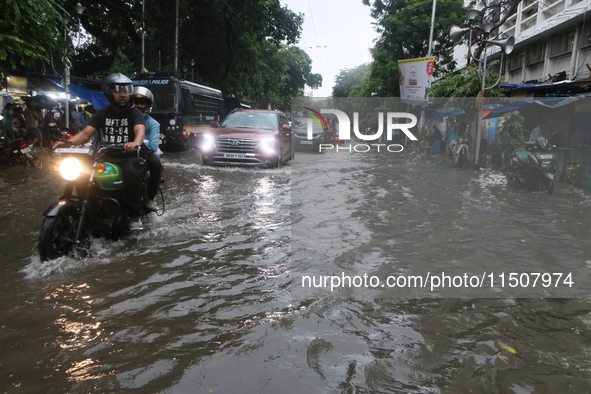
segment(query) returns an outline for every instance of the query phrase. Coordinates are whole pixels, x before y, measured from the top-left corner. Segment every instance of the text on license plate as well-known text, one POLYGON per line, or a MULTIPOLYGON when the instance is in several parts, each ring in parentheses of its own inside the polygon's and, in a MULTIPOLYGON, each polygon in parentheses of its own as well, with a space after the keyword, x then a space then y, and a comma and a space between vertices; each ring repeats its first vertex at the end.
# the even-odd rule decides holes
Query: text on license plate
POLYGON ((540 159, 545 160, 551 159, 554 157, 550 154, 541 154, 540 157, 540 159))
POLYGON ((304 144, 309 145, 313 144, 313 141, 306 140, 302 140, 301 139, 300 144, 304 144))
POLYGON ((224 158, 245 159, 243 158, 246 158, 246 154, 236 153, 224 153, 224 158))
POLYGON ((27 146, 28 147, 26 147, 22 149, 22 153, 27 153, 31 152, 31 148, 27 146))

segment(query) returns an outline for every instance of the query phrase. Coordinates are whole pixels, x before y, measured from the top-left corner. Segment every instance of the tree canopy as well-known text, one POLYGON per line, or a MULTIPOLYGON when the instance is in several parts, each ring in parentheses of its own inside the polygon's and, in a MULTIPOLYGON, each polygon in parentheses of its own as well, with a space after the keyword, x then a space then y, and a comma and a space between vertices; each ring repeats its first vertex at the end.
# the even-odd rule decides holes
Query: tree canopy
POLYGON ((261 105, 283 106, 287 100, 281 95, 287 94, 295 96, 302 94, 304 86, 318 87, 322 83, 320 75, 311 73, 311 60, 301 49, 294 47, 300 36, 303 17, 280 4, 279 0, 179 0, 179 22, 178 69, 175 71, 175 31, 176 11, 174 2, 145 1, 145 13, 142 13, 142 0, 115 2, 108 0, 80 0, 86 9, 79 18, 74 9, 77 0, 6 0, 5 17, 0 22, 0 67, 6 71, 27 68, 34 70, 51 67, 58 71, 63 69, 62 60, 66 54, 71 62, 71 75, 80 77, 101 78, 114 70, 129 75, 141 70, 142 26, 145 26, 145 68, 150 71, 168 71, 178 77, 184 77, 222 90, 225 95, 248 99, 261 105), (73 20, 65 27, 61 17, 68 13, 73 20), (78 21, 87 36, 79 42, 78 21), (64 41, 64 27, 68 28, 64 41))
POLYGON ((352 89, 363 81, 363 79, 367 77, 370 71, 370 64, 363 64, 352 69, 344 69, 340 71, 336 78, 335 83, 333 87, 333 97, 348 97, 352 89))

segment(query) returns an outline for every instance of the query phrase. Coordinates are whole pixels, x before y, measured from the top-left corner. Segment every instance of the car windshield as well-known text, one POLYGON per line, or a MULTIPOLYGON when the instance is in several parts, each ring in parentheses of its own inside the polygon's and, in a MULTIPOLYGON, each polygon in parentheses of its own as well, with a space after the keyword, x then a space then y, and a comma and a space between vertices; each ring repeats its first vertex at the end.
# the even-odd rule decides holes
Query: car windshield
POLYGON ((230 114, 224 121, 221 126, 224 128, 250 128, 269 129, 273 130, 277 129, 277 117, 275 113, 256 113, 245 111, 241 111, 230 114))
MULTIPOLYGON (((293 127, 294 131, 307 131, 307 126, 308 118, 298 118, 293 121, 292 129, 293 127)), ((312 129, 314 134, 318 134, 322 133, 324 129, 316 120, 312 119, 310 119, 312 124, 312 129)))

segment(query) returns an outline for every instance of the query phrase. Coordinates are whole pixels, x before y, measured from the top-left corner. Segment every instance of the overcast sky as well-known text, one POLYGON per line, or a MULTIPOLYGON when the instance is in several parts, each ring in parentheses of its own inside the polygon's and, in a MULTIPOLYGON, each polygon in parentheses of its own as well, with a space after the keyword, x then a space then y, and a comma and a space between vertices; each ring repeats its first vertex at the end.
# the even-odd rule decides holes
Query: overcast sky
MULTIPOLYGON (((301 38, 297 46, 306 51, 312 60, 313 72, 323 74, 323 84, 321 88, 313 91, 313 97, 327 97, 332 94, 335 78, 341 69, 352 68, 372 60, 369 50, 373 45, 373 40, 378 37, 371 22, 375 22, 370 15, 370 7, 363 5, 361 0, 281 0, 281 2, 294 12, 304 14, 304 20, 301 38)), ((306 89, 307 94, 310 89, 306 89)))

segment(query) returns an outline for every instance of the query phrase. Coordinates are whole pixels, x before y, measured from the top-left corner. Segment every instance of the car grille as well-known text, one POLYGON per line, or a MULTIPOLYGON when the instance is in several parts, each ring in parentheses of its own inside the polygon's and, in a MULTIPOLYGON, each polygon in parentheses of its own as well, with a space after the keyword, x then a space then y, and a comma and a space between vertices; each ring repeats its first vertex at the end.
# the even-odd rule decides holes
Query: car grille
POLYGON ((253 138, 218 138, 217 143, 217 152, 222 153, 250 153, 254 154, 256 149, 258 145, 258 141, 253 138))

